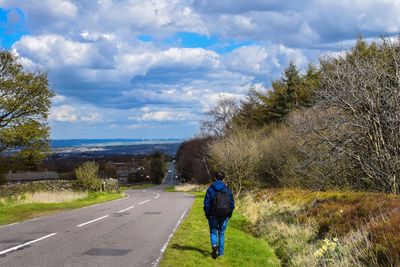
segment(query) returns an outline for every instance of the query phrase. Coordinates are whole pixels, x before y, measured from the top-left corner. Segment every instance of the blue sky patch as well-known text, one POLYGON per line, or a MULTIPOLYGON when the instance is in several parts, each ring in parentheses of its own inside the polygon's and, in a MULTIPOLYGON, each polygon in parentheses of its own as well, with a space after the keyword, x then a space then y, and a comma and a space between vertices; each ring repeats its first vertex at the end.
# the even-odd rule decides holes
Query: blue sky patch
POLYGON ((14 43, 20 39, 24 35, 29 33, 26 27, 26 18, 22 11, 18 8, 5 10, 0 8, 0 46, 3 48, 9 49, 14 43))
POLYGON ((173 36, 163 40, 163 45, 172 45, 174 44, 181 47, 188 48, 202 48, 212 50, 218 53, 222 54, 231 52, 237 48, 244 46, 252 45, 256 44, 255 42, 250 40, 240 41, 232 39, 222 39, 216 36, 211 36, 203 35, 191 32, 178 32, 173 36))
POLYGON ((138 36, 137 39, 143 42, 151 42, 153 39, 151 35, 146 34, 142 34, 138 36))

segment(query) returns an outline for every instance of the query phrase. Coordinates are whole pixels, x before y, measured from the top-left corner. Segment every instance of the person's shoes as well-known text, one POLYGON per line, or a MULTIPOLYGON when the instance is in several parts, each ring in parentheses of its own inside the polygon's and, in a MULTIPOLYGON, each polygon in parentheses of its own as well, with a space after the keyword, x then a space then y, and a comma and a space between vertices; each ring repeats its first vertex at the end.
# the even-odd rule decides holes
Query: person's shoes
POLYGON ((217 258, 217 254, 218 246, 213 246, 212 249, 212 258, 215 259, 217 258))

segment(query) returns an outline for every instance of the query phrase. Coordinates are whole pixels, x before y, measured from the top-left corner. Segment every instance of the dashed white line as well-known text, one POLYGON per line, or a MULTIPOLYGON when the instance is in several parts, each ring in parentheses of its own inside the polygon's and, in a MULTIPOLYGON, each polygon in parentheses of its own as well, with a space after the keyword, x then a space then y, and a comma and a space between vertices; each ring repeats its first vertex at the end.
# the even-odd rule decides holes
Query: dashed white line
POLYGON ((42 240, 55 235, 58 233, 53 233, 42 237, 25 243, 17 246, 12 247, 2 251, 0 251, 0 255, 2 255, 12 251, 18 250, 18 249, 29 245, 42 240))
POLYGON ((136 206, 131 206, 127 208, 122 210, 118 211, 118 213, 122 213, 123 212, 131 209, 135 207, 136 206))
POLYGON ((158 265, 167 246, 170 240, 174 234, 180 224, 186 213, 189 208, 186 208, 185 210, 178 221, 174 228, 172 232, 169 236, 167 240, 163 246, 160 251, 161 253, 159 257, 152 263, 152 267, 154 267, 158 265))
POLYGON ((141 205, 150 201, 151 200, 146 200, 144 201, 139 203, 138 205, 141 205))
POLYGON ((155 197, 154 198, 154 199, 158 199, 160 195, 157 193, 155 197))
POLYGON ((100 217, 84 223, 77 225, 77 227, 79 227, 95 222, 105 218, 109 217, 109 215, 105 215, 105 216, 100 217))

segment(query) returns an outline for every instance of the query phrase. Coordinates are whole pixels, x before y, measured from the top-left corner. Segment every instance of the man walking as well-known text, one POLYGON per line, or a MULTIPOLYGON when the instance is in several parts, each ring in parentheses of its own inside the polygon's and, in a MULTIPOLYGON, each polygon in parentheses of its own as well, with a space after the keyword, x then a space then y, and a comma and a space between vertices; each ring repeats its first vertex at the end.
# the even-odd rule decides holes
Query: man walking
POLYGON ((209 225, 210 229, 210 237, 212 248, 212 256, 215 260, 219 256, 224 256, 224 235, 228 222, 229 218, 231 218, 234 207, 234 201, 232 192, 229 189, 223 182, 225 175, 223 172, 218 172, 214 175, 216 180, 207 190, 204 201, 204 209, 205 215, 208 220, 209 225))

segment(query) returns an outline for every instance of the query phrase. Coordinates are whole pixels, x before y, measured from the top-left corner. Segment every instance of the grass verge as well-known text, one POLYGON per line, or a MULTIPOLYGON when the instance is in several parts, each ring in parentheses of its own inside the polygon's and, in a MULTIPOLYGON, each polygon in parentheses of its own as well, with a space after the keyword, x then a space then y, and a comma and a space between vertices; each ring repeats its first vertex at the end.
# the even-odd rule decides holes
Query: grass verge
POLYGON ((36 203, 20 204, 13 202, 4 203, 0 203, 0 225, 3 225, 21 221, 47 215, 66 210, 69 210, 104 202, 121 198, 125 195, 121 193, 90 192, 87 197, 68 202, 58 203, 36 203))
POLYGON ((187 217, 182 223, 170 242, 165 252, 162 260, 160 266, 164 267, 171 266, 227 266, 231 267, 238 266, 281 266, 272 249, 265 240, 260 239, 250 235, 246 230, 248 226, 248 222, 245 217, 236 212, 229 222, 225 237, 225 256, 218 258, 215 260, 211 258, 210 250, 209 229, 207 221, 204 216, 203 207, 204 192, 195 192, 195 201, 187 217))
POLYGON ((165 189, 164 187, 164 192, 178 192, 173 184, 172 186, 167 186, 165 189))
POLYGON ((145 189, 156 186, 156 184, 140 184, 140 185, 124 186, 120 187, 121 192, 122 191, 129 190, 138 190, 145 189))

